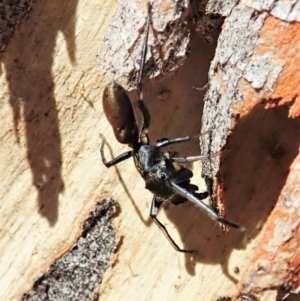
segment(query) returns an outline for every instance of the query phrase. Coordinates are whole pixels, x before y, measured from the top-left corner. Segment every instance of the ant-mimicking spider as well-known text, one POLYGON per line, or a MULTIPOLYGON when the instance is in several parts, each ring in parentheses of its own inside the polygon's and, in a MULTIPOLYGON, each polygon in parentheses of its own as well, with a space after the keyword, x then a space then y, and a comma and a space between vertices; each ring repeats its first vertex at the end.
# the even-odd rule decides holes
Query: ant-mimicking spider
POLYGON ((142 85, 142 79, 145 63, 149 30, 151 22, 151 6, 149 5, 140 65, 137 83, 137 104, 142 116, 142 125, 139 133, 131 102, 124 89, 114 81, 105 87, 103 95, 103 108, 106 116, 113 129, 115 137, 120 143, 128 145, 132 150, 125 152, 108 162, 106 161, 102 144, 100 151, 103 163, 107 167, 113 166, 133 156, 133 158, 136 168, 146 183, 146 189, 150 190, 154 196, 151 205, 150 212, 150 216, 155 223, 162 231, 171 244, 178 252, 191 253, 196 251, 182 249, 178 246, 169 234, 166 228, 157 218, 158 210, 163 201, 167 200, 177 205, 188 200, 207 213, 209 217, 225 226, 228 226, 242 230, 241 227, 219 216, 212 208, 205 204, 202 200, 209 196, 209 192, 197 193, 198 187, 189 182, 193 175, 191 170, 180 164, 210 158, 219 154, 191 156, 185 157, 179 156, 177 152, 166 151, 164 152, 159 149, 172 144, 190 141, 193 137, 189 136, 171 139, 164 138, 155 142, 154 145, 150 145, 148 134, 148 129, 150 125, 150 114, 143 100, 142 85))

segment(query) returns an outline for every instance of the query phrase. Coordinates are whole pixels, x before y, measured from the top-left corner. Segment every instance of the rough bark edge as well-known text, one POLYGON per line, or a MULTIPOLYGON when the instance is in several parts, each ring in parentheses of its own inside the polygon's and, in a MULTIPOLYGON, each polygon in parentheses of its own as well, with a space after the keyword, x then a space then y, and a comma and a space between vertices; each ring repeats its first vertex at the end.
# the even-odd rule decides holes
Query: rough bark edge
MULTIPOLYGON (((229 134, 235 126, 240 118, 240 114, 233 111, 233 107, 242 106, 245 100, 245 96, 243 91, 239 90, 238 86, 240 81, 245 80, 251 84, 253 88, 260 92, 261 96, 272 90, 280 74, 284 67, 284 61, 276 60, 275 53, 271 51, 268 53, 260 56, 258 55, 253 57, 253 52, 255 47, 259 41, 259 32, 268 16, 274 16, 283 21, 293 21, 298 19, 300 8, 299 2, 293 1, 291 4, 284 1, 275 1, 267 7, 261 6, 256 6, 257 2, 251 1, 242 1, 234 6, 232 0, 223 13, 221 5, 222 1, 210 1, 208 8, 213 13, 218 13, 222 14, 229 14, 224 23, 222 32, 219 38, 216 53, 209 72, 209 88, 205 96, 204 101, 205 102, 202 121, 202 132, 209 130, 213 133, 209 136, 202 136, 200 140, 200 146, 203 154, 217 152, 223 149, 228 142, 229 134), (219 9, 213 9, 213 5, 219 9), (222 90, 226 85, 226 91, 222 90)), ((220 157, 205 161, 203 165, 203 177, 211 181, 212 203, 221 214, 225 214, 224 207, 220 201, 218 194, 218 174, 221 162, 220 157)), ((254 108, 255 103, 251 104, 254 108)))
MULTIPOLYGON (((160 0, 149 1, 152 6, 152 24, 148 41, 148 49, 144 73, 151 78, 162 76, 176 69, 182 65, 189 53, 190 33, 191 30, 189 25, 190 19, 194 22, 197 32, 205 39, 207 43, 211 43, 214 37, 216 29, 218 28, 222 19, 218 16, 205 14, 207 0, 194 1, 177 0, 165 6, 165 2, 160 0)), ((116 80, 127 90, 135 89, 139 67, 139 63, 144 36, 143 32, 147 13, 145 2, 135 0, 129 4, 123 1, 119 1, 112 23, 105 36, 97 57, 99 71, 103 74, 107 81, 116 80)))
POLYGON ((112 199, 107 197, 98 202, 93 210, 83 224, 81 236, 75 246, 68 252, 54 262, 46 273, 36 280, 31 291, 24 294, 22 298, 23 301, 59 300, 86 301, 95 300, 98 296, 98 289, 101 282, 102 274, 108 266, 117 244, 117 237, 110 220, 117 208, 117 203, 112 199))
MULTIPOLYGON (((258 47, 265 42, 260 36, 263 25, 265 33, 269 25, 265 26, 266 21, 274 25, 285 24, 287 33, 285 37, 292 36, 298 26, 294 21, 298 21, 300 1, 242 1, 234 7, 231 7, 224 25, 224 29, 220 37, 217 51, 210 70, 210 84, 208 92, 205 98, 206 104, 204 109, 203 130, 213 129, 210 139, 203 136, 201 140, 202 153, 215 152, 225 147, 231 139, 230 134, 238 122, 241 114, 249 114, 256 108, 259 103, 268 107, 279 107, 287 103, 285 111, 289 111, 286 118, 295 119, 299 117, 299 96, 291 75, 291 62, 286 61, 284 57, 271 49, 266 53, 265 48, 258 47), (241 82, 249 84, 255 93, 239 89, 241 82), (242 108, 239 112, 238 108, 242 108)), ((267 221, 262 238, 247 271, 243 276, 239 285, 240 293, 258 293, 275 288, 278 292, 277 300, 294 300, 299 295, 289 293, 299 287, 299 265, 297 255, 291 256, 294 251, 293 242, 298 241, 298 222, 294 223, 293 219, 299 220, 297 210, 289 209, 283 211, 282 207, 287 195, 286 190, 287 188, 289 197, 288 207, 292 207, 297 198, 294 191, 289 190, 288 186, 292 187, 296 185, 288 184, 284 187, 274 210, 267 221), (291 234, 290 238, 280 242, 279 234, 284 236, 287 228, 291 234), (274 241, 277 237, 278 252, 274 255, 274 241), (286 223, 284 229, 280 232, 277 224, 286 223), (263 276, 271 281, 259 282, 259 278, 263 276), (276 262, 277 255, 281 258, 281 264, 276 262), (273 241, 270 252, 268 244, 273 241), (264 261, 261 257, 269 258, 264 261)), ((222 180, 219 173, 222 162, 219 157, 204 164, 204 175, 213 181, 212 189, 213 201, 220 205, 220 211, 224 215, 224 207, 218 196, 223 195, 222 188, 222 180)), ((273 49, 277 50, 287 41, 283 38, 279 42, 274 37, 275 45, 273 49)), ((214 5, 220 4, 220 1, 214 1, 214 5)), ((297 42, 297 37, 293 40, 297 42)), ((289 177, 293 177, 292 172, 289 177)))
MULTIPOLYGON (((113 20, 105 36, 97 57, 99 71, 103 74, 107 81, 116 80, 127 90, 135 88, 139 69, 139 64, 144 37, 143 33, 147 14, 147 10, 146 1, 133 0, 129 3, 119 0, 113 20)), ((146 60, 145 74, 147 73, 151 77, 157 77, 180 66, 186 57, 188 50, 190 31, 187 26, 186 18, 188 11, 188 1, 184 0, 178 0, 171 3, 167 6, 160 0, 149 1, 151 7, 152 23, 148 40, 148 50, 146 60)))
POLYGON ((9 42, 13 34, 16 27, 20 24, 24 17, 30 10, 34 0, 5 0, 0 3, 0 12, 1 10, 0 19, 0 52, 3 51, 9 42))

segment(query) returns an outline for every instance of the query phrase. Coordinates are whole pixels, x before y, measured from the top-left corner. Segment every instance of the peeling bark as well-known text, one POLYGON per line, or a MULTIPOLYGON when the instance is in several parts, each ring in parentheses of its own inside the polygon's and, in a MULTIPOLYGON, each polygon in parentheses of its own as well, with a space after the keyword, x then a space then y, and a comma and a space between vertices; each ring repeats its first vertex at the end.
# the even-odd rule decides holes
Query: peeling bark
MULTIPOLYGON (((138 68, 146 13, 145 1, 136 1, 126 5, 121 1, 94 2, 58 1, 34 2, 30 16, 18 28, 1 56, 3 71, 1 75, 1 178, 1 233, 0 248, 2 276, 0 280, 5 300, 18 300, 61 254, 67 254, 77 240, 77 231, 83 218, 95 205, 94 193, 110 195, 120 203, 121 213, 114 221, 117 232, 122 239, 116 264, 104 273, 100 296, 105 299, 234 300, 240 295, 256 293, 260 301, 280 300, 286 295, 297 300, 297 293, 289 294, 298 285, 298 261, 292 245, 298 243, 297 183, 299 142, 299 76, 296 68, 299 64, 299 1, 209 1, 209 11, 226 17, 214 60, 212 59, 216 44, 206 45, 212 41, 211 27, 218 26, 223 19, 218 16, 203 16, 203 1, 191 16, 186 1, 153 1, 153 21, 144 87, 145 97, 152 119, 149 135, 152 141, 164 137, 176 137, 199 134, 203 92, 192 87, 203 87, 207 81, 208 66, 211 61, 209 88, 206 96, 202 130, 212 130, 212 135, 201 139, 202 154, 224 150, 220 157, 204 163, 204 175, 213 179, 214 199, 227 218, 248 228, 245 235, 232 231, 223 235, 221 229, 204 214, 189 204, 178 206, 167 205, 160 213, 160 218, 184 248, 198 249, 198 256, 190 257, 175 253, 160 232, 147 220, 151 198, 132 163, 128 162, 108 171, 101 163, 99 133, 104 133, 113 157, 128 149, 116 142, 104 114, 100 100, 105 82, 115 79, 129 89, 133 89, 138 68), (148 76, 158 78, 147 81, 148 76), (204 35, 205 42, 198 34, 204 35)), ((199 155, 198 141, 174 149, 184 155, 199 155)), ((46 281, 58 286, 52 269, 36 285, 43 294, 46 281)), ((200 170, 195 162, 193 182, 200 186, 200 170)), ((97 279, 88 294, 96 297, 97 279)), ((101 252, 102 256, 110 255, 110 250, 101 252)))
POLYGON ((212 203, 221 214, 238 221, 248 229, 244 237, 244 241, 249 241, 258 235, 263 226, 257 249, 239 283, 240 294, 257 294, 263 291, 277 289, 279 297, 283 286, 289 283, 287 293, 299 287, 299 264, 296 247, 298 243, 299 235, 298 189, 295 183, 299 181, 297 167, 299 156, 300 133, 299 128, 299 83, 298 69, 300 57, 297 48, 300 40, 298 19, 300 15, 299 1, 240 1, 238 4, 220 1, 210 1, 209 7, 214 13, 218 12, 227 16, 218 43, 218 47, 209 72, 209 88, 204 99, 205 103, 202 121, 202 131, 212 130, 212 135, 208 137, 203 136, 200 141, 202 153, 212 153, 224 150, 220 158, 214 158, 203 163, 203 176, 212 182, 212 203))
POLYGON ((4 50, 12 36, 15 29, 20 23, 26 14, 30 9, 32 5, 32 0, 19 0, 15 1, 5 0, 6 1, 1 1, 0 6, 0 51, 4 50))
MULTIPOLYGON (((113 78, 126 89, 130 89, 135 88, 139 66, 140 55, 144 38, 142 33, 144 29, 147 13, 148 15, 146 2, 135 0, 130 3, 119 1, 114 18, 101 47, 98 54, 98 61, 99 69, 110 82, 113 78)), ((151 4, 152 22, 148 44, 145 73, 149 73, 150 77, 156 77, 177 68, 182 64, 187 55, 190 31, 185 20, 187 13, 188 1, 179 1, 169 2, 167 6, 163 1, 153 1, 151 4)))
POLYGON ((98 202, 92 212, 90 212, 89 216, 84 222, 81 235, 73 248, 58 259, 51 265, 48 271, 35 281, 32 290, 23 295, 22 301, 62 300, 79 301, 92 301, 96 299, 98 295, 99 285, 101 283, 102 275, 111 261, 112 254, 116 247, 117 243, 116 233, 111 224, 111 217, 116 211, 116 202, 109 198, 105 198, 98 202))

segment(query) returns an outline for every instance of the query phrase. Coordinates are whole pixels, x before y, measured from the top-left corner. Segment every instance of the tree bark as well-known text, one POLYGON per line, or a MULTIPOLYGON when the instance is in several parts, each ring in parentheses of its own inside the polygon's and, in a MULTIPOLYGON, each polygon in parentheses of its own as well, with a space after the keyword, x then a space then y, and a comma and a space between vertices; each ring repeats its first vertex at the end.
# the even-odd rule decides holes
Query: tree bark
POLYGON ((300 16, 299 1, 270 1, 266 3, 255 1, 226 2, 220 1, 210 1, 208 7, 211 12, 227 14, 222 32, 218 40, 218 46, 209 71, 209 88, 206 95, 202 121, 202 130, 212 132, 209 137, 201 137, 201 149, 203 153, 212 153, 223 150, 222 156, 205 161, 203 172, 206 178, 211 179, 213 192, 212 197, 222 214, 246 227, 247 231, 241 239, 245 242, 239 248, 251 245, 254 237, 257 243, 256 249, 239 281, 238 294, 256 294, 275 289, 278 291, 277 301, 299 287, 299 263, 298 259, 299 223, 298 196, 299 190, 295 184, 299 179, 298 165, 300 136, 299 125, 299 75, 298 69, 300 56, 297 48, 299 44, 299 20, 300 16))
MULTIPOLYGON (((186 1, 153 1, 154 12, 144 84, 144 99, 152 117, 149 135, 152 142, 164 137, 171 138, 198 134, 200 129, 213 131, 209 137, 201 137, 202 154, 223 150, 221 157, 204 162, 204 174, 213 179, 214 198, 227 218, 246 227, 246 235, 233 230, 225 234, 218 225, 189 203, 176 206, 166 203, 158 215, 180 247, 198 250, 198 255, 192 256, 175 252, 160 231, 149 220, 151 196, 130 159, 109 170, 102 165, 99 149, 101 144, 100 133, 106 137, 105 153, 108 159, 128 150, 127 146, 118 143, 103 113, 101 98, 106 83, 115 78, 127 89, 134 88, 138 71, 143 31, 147 13, 145 1, 136 1, 125 7, 123 2, 55 1, 34 2, 28 16, 18 27, 1 55, 2 73, 0 78, 1 116, 1 230, 0 243, 2 300, 20 300, 25 293, 30 294, 35 281, 51 274, 58 261, 69 255, 79 243, 84 222, 99 200, 109 195, 120 204, 120 214, 112 219, 119 241, 115 256, 111 254, 113 246, 102 252, 106 263, 98 274, 102 274, 110 257, 112 263, 95 286, 102 300, 202 300, 233 299, 245 294, 257 294, 262 301, 275 300, 277 292, 269 289, 284 287, 290 290, 297 286, 297 256, 292 257, 292 245, 297 243, 297 192, 299 134, 298 113, 298 18, 298 3, 279 1, 269 7, 258 7, 258 2, 242 1, 210 1, 209 9, 227 16, 218 42, 212 39, 211 24, 219 24, 221 20, 203 15, 204 2, 192 2, 193 14, 188 10, 186 1), (280 277, 272 275, 271 282, 260 281, 262 275, 269 276, 266 260, 273 266, 285 254, 288 261, 281 260, 280 277), (197 89, 207 83, 209 73, 209 83, 201 125, 204 91, 197 89), (277 256, 272 258, 264 246, 274 247, 276 238, 277 256), (284 227, 275 226, 284 221, 284 227)), ((199 143, 196 139, 185 145, 173 146, 183 155, 199 155, 199 143)), ((200 163, 189 164, 195 174, 192 180, 202 192, 207 189, 201 177, 200 163)), ((135 110, 137 97, 130 91, 131 100, 135 110)))

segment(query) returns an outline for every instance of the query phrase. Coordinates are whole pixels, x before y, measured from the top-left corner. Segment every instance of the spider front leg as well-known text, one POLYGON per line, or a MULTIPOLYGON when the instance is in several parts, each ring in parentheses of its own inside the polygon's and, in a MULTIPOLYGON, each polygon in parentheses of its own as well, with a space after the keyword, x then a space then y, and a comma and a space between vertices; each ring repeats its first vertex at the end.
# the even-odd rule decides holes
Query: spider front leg
POLYGON ((158 210, 162 203, 163 202, 158 200, 154 197, 153 197, 150 210, 150 216, 155 223, 158 227, 163 233, 166 237, 175 250, 179 252, 188 253, 194 253, 198 252, 194 250, 189 250, 181 249, 172 238, 168 232, 166 228, 157 218, 158 210))
MULTIPOLYGON (((213 154, 200 155, 194 156, 189 156, 185 157, 179 156, 174 156, 170 159, 174 162, 182 163, 203 160, 219 156, 222 152, 221 151, 213 154)), ((172 139, 165 138, 156 141, 155 146, 159 147, 163 147, 167 146, 171 144, 187 142, 193 139, 194 138, 200 136, 198 135, 194 136, 189 136, 176 138, 172 139)), ((203 135, 210 133, 208 132, 210 131, 200 134, 203 135)))
POLYGON ((225 226, 229 226, 233 228, 243 231, 247 230, 246 229, 219 216, 214 210, 199 199, 192 193, 183 188, 177 184, 175 182, 171 181, 171 185, 172 185, 175 192, 185 198, 192 202, 199 208, 205 212, 212 219, 220 223, 225 226))
POLYGON ((155 146, 158 147, 162 147, 167 146, 171 144, 186 142, 190 141, 192 138, 191 136, 187 136, 185 137, 181 137, 172 139, 164 138, 156 141, 155 146))
POLYGON ((149 144, 148 130, 150 125, 150 122, 151 118, 148 110, 143 100, 144 100, 143 93, 143 85, 142 80, 146 59, 147 49, 147 45, 149 33, 149 29, 151 24, 151 7, 149 3, 148 6, 148 15, 146 23, 146 29, 144 41, 143 45, 141 58, 139 75, 138 76, 137 87, 137 91, 138 107, 142 115, 142 122, 140 134, 139 138, 142 143, 145 144, 149 144))
POLYGON ((131 157, 132 157, 132 151, 128 151, 121 154, 115 158, 108 162, 107 161, 104 154, 104 146, 105 142, 103 139, 100 149, 100 153, 103 164, 108 168, 117 164, 131 157))
POLYGON ((204 135, 211 134, 211 132, 210 130, 201 133, 197 135, 192 136, 180 137, 171 139, 167 138, 164 138, 156 141, 155 146, 159 147, 163 147, 167 146, 171 144, 187 142, 195 138, 197 138, 204 135))
POLYGON ((200 155, 194 156, 181 157, 181 156, 174 157, 170 158, 172 159, 172 161, 180 163, 191 162, 202 160, 219 156, 221 153, 221 151, 213 154, 200 155))

